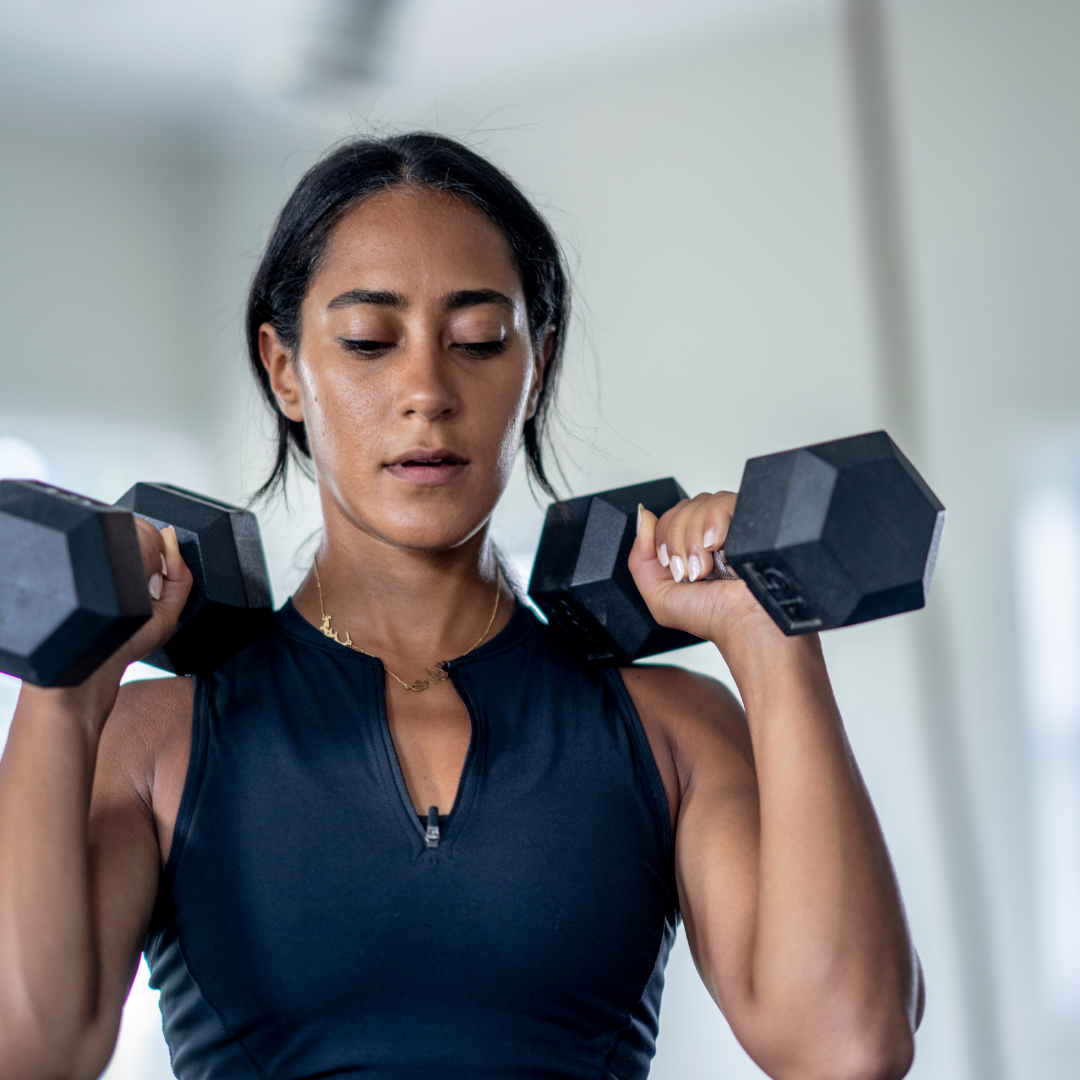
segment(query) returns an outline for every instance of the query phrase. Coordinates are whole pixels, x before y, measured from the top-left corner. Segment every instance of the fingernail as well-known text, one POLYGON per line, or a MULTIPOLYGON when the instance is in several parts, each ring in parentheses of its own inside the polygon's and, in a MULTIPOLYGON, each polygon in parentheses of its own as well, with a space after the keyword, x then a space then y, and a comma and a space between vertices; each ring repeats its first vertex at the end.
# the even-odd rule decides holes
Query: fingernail
POLYGON ((642 511, 643 507, 641 503, 638 503, 637 514, 636 534, 640 534, 640 528, 642 515, 642 511))
POLYGON ((168 573, 167 564, 165 558, 163 554, 160 555, 161 560, 162 572, 162 576, 167 579, 168 573))
POLYGON ((150 577, 148 584, 149 593, 154 600, 159 600, 162 593, 162 578, 160 574, 156 573, 150 577))
POLYGON ((699 558, 695 554, 690 556, 688 561, 689 581, 693 582, 697 579, 701 572, 701 564, 699 558))
POLYGON ((717 532, 710 527, 705 534, 703 541, 703 546, 707 549, 711 548, 716 543, 717 537, 717 532))
POLYGON ((684 564, 682 559, 678 556, 672 556, 671 561, 671 567, 674 580, 678 582, 681 581, 684 575, 684 564))
POLYGON ((666 544, 661 544, 658 554, 659 561, 663 567, 668 567, 669 563, 669 559, 666 547, 666 544))

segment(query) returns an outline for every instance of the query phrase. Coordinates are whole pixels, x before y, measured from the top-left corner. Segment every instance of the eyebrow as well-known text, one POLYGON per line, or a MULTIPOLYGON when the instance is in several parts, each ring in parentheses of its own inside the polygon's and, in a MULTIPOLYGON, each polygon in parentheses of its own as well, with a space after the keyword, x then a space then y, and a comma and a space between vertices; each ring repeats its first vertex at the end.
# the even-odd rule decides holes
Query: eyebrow
POLYGON ((341 294, 330 301, 327 306, 328 310, 342 308, 360 304, 365 304, 402 310, 407 306, 404 296, 392 292, 355 289, 341 294))
POLYGON ((455 310, 487 304, 495 304, 503 307, 512 312, 514 308, 514 304, 510 297, 497 291, 488 289, 459 291, 449 294, 444 300, 444 307, 448 310, 455 310))
MULTIPOLYGON (((365 304, 398 310, 403 310, 408 306, 406 299, 402 295, 387 291, 378 291, 355 289, 341 294, 331 300, 327 306, 328 310, 338 309, 361 304, 365 304)), ((510 297, 495 290, 480 289, 478 290, 462 290, 447 295, 443 301, 443 307, 447 310, 456 310, 488 304, 495 304, 513 312, 514 304, 510 297)))

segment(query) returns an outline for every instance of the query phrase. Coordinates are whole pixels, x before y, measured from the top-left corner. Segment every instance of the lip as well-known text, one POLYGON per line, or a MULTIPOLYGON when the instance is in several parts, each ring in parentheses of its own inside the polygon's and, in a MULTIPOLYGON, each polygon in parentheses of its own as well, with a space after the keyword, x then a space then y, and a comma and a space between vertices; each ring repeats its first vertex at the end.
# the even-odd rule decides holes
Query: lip
POLYGON ((463 473, 469 463, 463 456, 447 448, 415 447, 401 454, 383 467, 396 478, 411 484, 423 486, 441 486, 452 482, 463 473))
POLYGON ((401 465, 411 461, 445 461, 458 465, 468 464, 468 459, 457 453, 445 447, 414 447, 401 454, 387 464, 391 467, 401 465))

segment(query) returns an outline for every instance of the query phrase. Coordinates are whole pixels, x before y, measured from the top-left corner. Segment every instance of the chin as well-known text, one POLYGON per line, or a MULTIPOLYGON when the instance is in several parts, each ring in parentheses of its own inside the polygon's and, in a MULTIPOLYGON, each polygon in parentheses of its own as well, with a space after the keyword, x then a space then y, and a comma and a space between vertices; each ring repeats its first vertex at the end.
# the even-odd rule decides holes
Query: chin
POLYGON ((450 509, 441 515, 436 507, 429 507, 425 513, 417 516, 415 508, 393 520, 384 520, 384 527, 380 528, 378 523, 373 523, 378 531, 392 543, 404 548, 435 553, 452 550, 464 543, 482 526, 488 515, 463 520, 459 508, 450 509))

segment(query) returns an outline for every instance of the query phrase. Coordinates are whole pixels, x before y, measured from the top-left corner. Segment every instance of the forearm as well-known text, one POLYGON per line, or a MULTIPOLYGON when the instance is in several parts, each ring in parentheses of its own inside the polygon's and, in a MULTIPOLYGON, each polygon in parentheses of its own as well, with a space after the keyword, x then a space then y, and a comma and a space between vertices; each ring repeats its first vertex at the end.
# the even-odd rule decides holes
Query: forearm
POLYGON ((98 744, 103 724, 114 702, 120 674, 108 665, 81 687, 70 690, 45 690, 24 685, 0 768, 0 1062, 19 1075, 32 1058, 34 1076, 41 1067, 59 1068, 77 1054, 77 1045, 99 1020, 100 961, 95 941, 88 827, 88 816, 98 744))
POLYGON ((876 1075, 902 1075, 907 1067, 915 994, 914 960, 898 891, 880 828, 848 744, 816 637, 783 638, 769 627, 769 642, 725 643, 725 654, 745 702, 759 789, 760 830, 756 914, 747 964, 746 1009, 768 1033, 773 1048, 786 1032, 801 1053, 814 1043, 813 1032, 827 1032, 829 1053, 849 1047, 855 1055, 900 1059, 876 1075))

